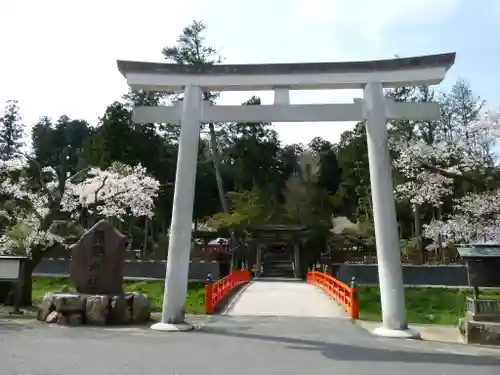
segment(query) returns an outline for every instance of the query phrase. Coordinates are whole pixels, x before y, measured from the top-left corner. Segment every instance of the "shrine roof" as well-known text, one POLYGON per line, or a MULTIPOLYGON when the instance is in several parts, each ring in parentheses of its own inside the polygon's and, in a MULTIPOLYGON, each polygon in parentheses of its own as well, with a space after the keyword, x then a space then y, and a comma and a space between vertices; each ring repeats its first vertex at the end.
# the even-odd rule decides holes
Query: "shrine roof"
POLYGON ((248 230, 251 232, 298 232, 307 230, 308 228, 304 226, 289 225, 275 224, 269 224, 271 225, 266 225, 249 227, 248 230))

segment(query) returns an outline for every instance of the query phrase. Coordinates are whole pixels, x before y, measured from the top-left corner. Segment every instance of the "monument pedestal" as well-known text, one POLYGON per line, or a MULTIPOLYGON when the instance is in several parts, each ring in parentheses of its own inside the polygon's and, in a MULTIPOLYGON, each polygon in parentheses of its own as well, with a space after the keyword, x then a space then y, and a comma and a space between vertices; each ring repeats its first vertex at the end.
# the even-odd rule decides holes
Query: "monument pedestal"
POLYGON ((86 324, 99 326, 113 324, 119 325, 126 324, 136 324, 145 323, 150 320, 151 306, 151 298, 140 293, 135 292, 111 295, 74 293, 68 292, 62 292, 58 293, 47 293, 43 298, 38 307, 38 320, 50 323, 56 323, 64 325, 77 325, 86 324))
POLYGON ((38 320, 53 323, 76 325, 86 324, 93 325, 124 324, 135 324, 148 322, 150 320, 151 306, 151 298, 140 293, 127 293, 111 295, 97 294, 89 294, 65 292, 58 293, 46 293, 38 307, 38 320))

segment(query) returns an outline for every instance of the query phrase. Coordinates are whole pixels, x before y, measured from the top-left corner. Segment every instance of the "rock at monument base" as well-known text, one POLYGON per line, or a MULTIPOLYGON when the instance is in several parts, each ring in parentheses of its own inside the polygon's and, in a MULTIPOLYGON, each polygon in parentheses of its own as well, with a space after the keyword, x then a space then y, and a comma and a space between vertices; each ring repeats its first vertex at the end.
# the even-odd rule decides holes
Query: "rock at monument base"
POLYGON ((500 346, 500 322, 491 322, 473 321, 466 318, 462 318, 459 320, 458 329, 463 341, 466 344, 474 344, 489 345, 500 346))
POLYGON ((52 302, 56 311, 63 313, 67 313, 81 311, 84 309, 85 303, 85 298, 81 294, 75 293, 53 293, 52 296, 52 302))
POLYGON ((58 313, 58 317, 57 318, 56 323, 60 325, 67 325, 68 323, 68 318, 64 315, 62 313, 58 313))
POLYGON ((102 295, 96 295, 92 296, 88 296, 86 301, 85 310, 85 315, 87 323, 97 325, 106 325, 108 321, 109 313, 109 297, 102 295))
POLYGON ((128 297, 131 301, 130 305, 131 305, 132 316, 131 319, 132 323, 141 323, 149 321, 150 317, 152 301, 150 297, 140 293, 134 292, 126 293, 126 297, 128 297))
POLYGON ((72 313, 68 314, 67 319, 67 324, 73 326, 78 326, 83 324, 83 313, 77 312, 72 313))
POLYGON ((53 311, 47 315, 44 321, 48 323, 56 323, 59 317, 60 313, 56 311, 53 311))
POLYGON ((150 297, 137 292, 128 293, 116 295, 92 295, 76 293, 46 293, 38 306, 38 320, 50 323, 55 323, 63 325, 77 326, 82 324, 97 325, 101 326, 111 324, 131 324, 144 323, 148 322, 150 318, 152 301, 150 297))
POLYGON ((109 320, 110 324, 129 324, 131 321, 131 309, 124 295, 119 295, 117 296, 113 296, 111 300, 109 320))
POLYGON ((40 302, 38 306, 38 312, 37 319, 41 321, 45 321, 49 315, 55 308, 53 304, 53 293, 49 292, 50 293, 46 293, 40 302))

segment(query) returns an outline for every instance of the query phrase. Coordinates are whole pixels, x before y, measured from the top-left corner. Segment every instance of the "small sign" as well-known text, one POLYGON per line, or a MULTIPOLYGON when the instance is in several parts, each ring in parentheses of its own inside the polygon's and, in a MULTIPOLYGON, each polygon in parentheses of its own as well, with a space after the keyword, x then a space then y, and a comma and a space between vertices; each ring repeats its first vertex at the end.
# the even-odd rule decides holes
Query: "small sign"
POLYGON ((7 281, 14 281, 18 280, 20 276, 21 263, 26 257, 0 256, 0 280, 7 281))
POLYGON ((478 245, 465 245, 456 249, 462 258, 500 258, 500 245, 486 244, 482 244, 478 245))

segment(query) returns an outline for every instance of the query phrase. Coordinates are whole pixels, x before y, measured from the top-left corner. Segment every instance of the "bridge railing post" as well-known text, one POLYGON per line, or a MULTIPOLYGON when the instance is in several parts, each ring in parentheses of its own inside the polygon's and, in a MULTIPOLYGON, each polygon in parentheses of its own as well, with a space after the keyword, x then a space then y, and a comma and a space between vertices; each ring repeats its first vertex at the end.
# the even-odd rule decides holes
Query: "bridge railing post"
POLYGON ((213 313, 213 302, 212 304, 213 299, 213 295, 212 276, 210 272, 207 276, 206 280, 205 291, 205 314, 209 314, 213 313))
POLYGON ((355 279, 355 277, 352 277, 350 285, 351 308, 349 314, 350 312, 350 318, 354 320, 359 318, 359 289, 355 279))

